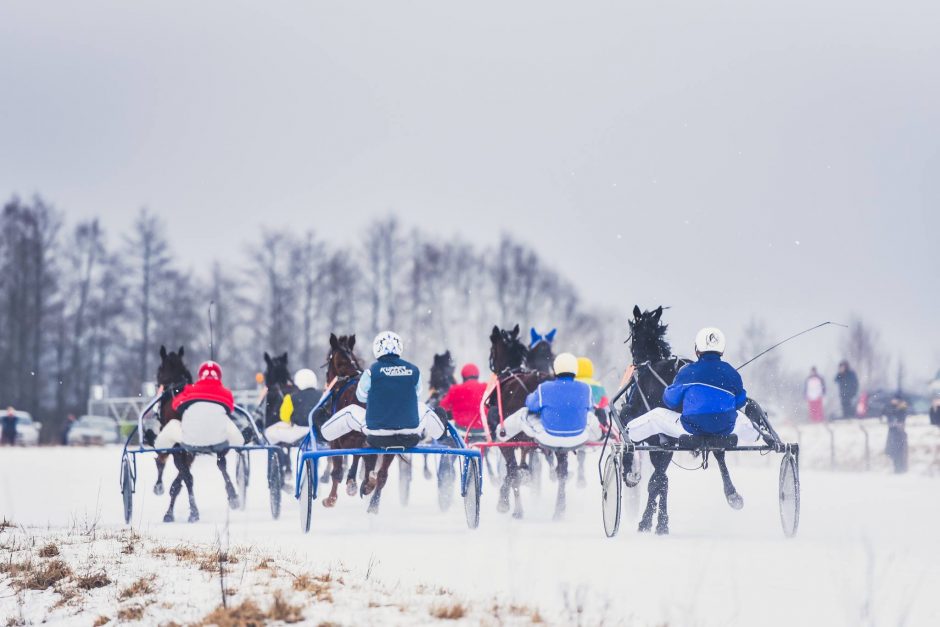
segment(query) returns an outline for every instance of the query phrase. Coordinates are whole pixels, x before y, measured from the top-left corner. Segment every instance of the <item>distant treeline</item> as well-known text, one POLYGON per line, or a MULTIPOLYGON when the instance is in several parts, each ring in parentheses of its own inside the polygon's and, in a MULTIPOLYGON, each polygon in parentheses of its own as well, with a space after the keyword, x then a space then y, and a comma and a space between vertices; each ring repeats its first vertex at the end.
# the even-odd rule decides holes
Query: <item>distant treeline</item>
MULTIPOLYGON (((144 382, 153 381, 161 343, 173 348, 185 345, 191 367, 209 356, 208 303, 214 300, 215 356, 225 369, 227 384, 248 387, 263 364, 262 354, 289 352, 291 368, 320 366, 325 360, 330 332, 357 334, 359 353, 369 358, 373 334, 385 328, 397 330, 406 341, 408 355, 420 365, 430 364, 432 353, 450 349, 458 362, 473 360, 486 370, 489 332, 494 324, 534 326, 543 332, 558 327, 557 348, 593 356, 599 371, 623 366, 629 355, 621 343, 626 333, 625 322, 585 306, 573 284, 546 265, 537 252, 504 234, 495 247, 483 247, 458 239, 443 240, 420 230, 408 230, 394 216, 371 223, 359 234, 327 242, 315 232, 289 227, 267 230, 245 248, 219 246, 212 267, 193 272, 192 262, 173 249, 159 214, 141 209, 129 233, 113 234, 97 219, 72 224, 39 196, 27 202, 15 197, 4 205, 0 226, 0 403, 28 410, 48 421, 43 436, 49 439, 67 412, 83 413, 91 385, 107 385, 109 396, 140 394, 144 382)), ((217 244, 206 237, 205 246, 217 244)))

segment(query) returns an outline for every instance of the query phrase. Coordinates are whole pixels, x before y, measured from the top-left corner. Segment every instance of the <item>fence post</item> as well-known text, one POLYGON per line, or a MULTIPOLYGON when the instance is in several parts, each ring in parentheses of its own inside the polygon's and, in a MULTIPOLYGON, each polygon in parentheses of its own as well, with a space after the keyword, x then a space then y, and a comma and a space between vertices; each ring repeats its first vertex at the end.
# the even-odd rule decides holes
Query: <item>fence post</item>
POLYGON ((865 426, 863 421, 859 419, 858 425, 864 435, 865 447, 865 467, 867 471, 871 470, 870 456, 870 452, 869 433, 865 426))
POLYGON ((834 469, 836 465, 836 457, 834 436, 834 432, 829 422, 823 422, 824 425, 829 434, 830 442, 830 468, 834 469))

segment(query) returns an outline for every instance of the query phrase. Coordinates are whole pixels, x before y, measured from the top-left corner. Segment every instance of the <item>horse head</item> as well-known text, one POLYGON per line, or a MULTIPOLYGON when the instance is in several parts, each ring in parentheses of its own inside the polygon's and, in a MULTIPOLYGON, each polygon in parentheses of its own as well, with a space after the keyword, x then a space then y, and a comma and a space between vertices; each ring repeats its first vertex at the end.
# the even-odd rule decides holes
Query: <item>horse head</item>
POLYGON ((190 372, 183 362, 184 352, 184 347, 182 346, 175 352, 168 352, 165 347, 161 345, 159 353, 161 360, 157 370, 156 379, 158 385, 169 391, 175 388, 181 388, 185 384, 192 383, 193 379, 190 372))
POLYGON ((520 325, 516 324, 512 330, 506 330, 494 325, 490 338, 491 343, 490 360, 490 369, 497 374, 507 370, 513 370, 521 368, 529 351, 519 338, 520 325))
POLYGON ((633 310, 633 319, 628 322, 631 334, 629 340, 634 364, 641 364, 647 362, 656 362, 668 358, 672 353, 670 345, 664 337, 669 326, 660 322, 664 307, 660 306, 654 310, 641 311, 637 305, 633 310))
POLYGON ((528 368, 544 373, 551 374, 553 369, 554 354, 552 348, 553 341, 556 335, 557 329, 553 329, 548 333, 543 335, 538 333, 534 328, 530 328, 530 343, 525 363, 528 368))
POLYGON ((433 363, 430 370, 430 388, 440 394, 444 394, 450 387, 456 383, 454 375, 455 369, 455 365, 449 350, 442 354, 435 354, 433 358, 433 363))
POLYGON ((281 389, 293 386, 291 374, 288 365, 288 353, 286 352, 281 355, 277 355, 272 358, 266 351, 264 357, 266 367, 264 377, 266 386, 270 389, 281 388, 281 389))
POLYGON ((354 352, 356 338, 355 334, 339 336, 331 333, 330 338, 330 348, 327 358, 327 378, 328 382, 338 378, 345 379, 352 378, 361 374, 363 370, 357 357, 354 352))

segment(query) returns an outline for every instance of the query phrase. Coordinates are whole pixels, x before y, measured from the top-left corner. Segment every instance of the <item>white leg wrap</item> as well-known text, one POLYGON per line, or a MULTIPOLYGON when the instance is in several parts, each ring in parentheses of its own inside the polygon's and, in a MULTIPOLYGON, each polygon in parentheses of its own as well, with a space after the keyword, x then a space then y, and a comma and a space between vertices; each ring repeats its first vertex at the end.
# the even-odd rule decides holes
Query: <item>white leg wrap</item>
POLYGON ((365 425, 366 409, 357 405, 350 405, 340 410, 324 423, 321 429, 321 433, 324 439, 328 441, 333 441, 344 435, 353 431, 363 432, 365 425))

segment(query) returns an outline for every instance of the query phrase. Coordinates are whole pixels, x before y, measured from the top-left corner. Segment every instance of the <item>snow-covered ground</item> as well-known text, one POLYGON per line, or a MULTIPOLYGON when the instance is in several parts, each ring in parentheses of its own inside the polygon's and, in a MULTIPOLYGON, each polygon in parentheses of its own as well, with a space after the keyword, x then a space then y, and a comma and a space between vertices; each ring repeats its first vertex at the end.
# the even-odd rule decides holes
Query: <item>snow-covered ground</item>
MULTIPOLYGON (((776 493, 778 456, 732 459, 732 474, 746 503, 743 511, 733 511, 725 503, 717 470, 687 472, 673 466, 670 472, 671 536, 637 535, 634 523, 625 523, 618 538, 606 539, 602 529, 595 454, 589 456, 586 488, 570 487, 568 517, 552 523, 553 483, 537 499, 526 493, 527 517, 521 522, 495 512, 496 492, 486 481, 480 529, 467 530, 459 501, 447 514, 438 511, 433 484, 416 472, 410 507, 398 505, 397 472, 391 477, 379 516, 367 516, 363 500, 343 496, 334 511, 315 504, 312 533, 300 533, 297 503, 287 497, 280 521, 271 521, 263 477, 264 457, 255 458, 247 511, 227 513, 219 472, 210 458, 199 458, 195 468, 197 498, 202 516, 200 523, 161 523, 168 496, 155 497, 150 490, 155 474, 151 460, 142 457, 133 524, 147 546, 139 562, 118 550, 126 543, 118 484, 119 448, 62 449, 0 449, 0 514, 23 529, 6 529, 0 539, 33 536, 33 553, 49 538, 79 536, 91 526, 110 544, 96 547, 142 575, 169 563, 153 558, 154 547, 192 546, 209 553, 228 529, 229 545, 243 555, 271 556, 290 572, 343 573, 344 584, 333 583, 332 603, 308 601, 303 614, 311 623, 375 624, 435 622, 435 603, 458 603, 470 608, 463 620, 467 624, 539 620, 560 624, 697 625, 935 625, 940 615, 940 597, 933 592, 940 577, 940 504, 937 479, 921 476, 805 470, 802 475, 803 503, 799 536, 788 540, 781 534, 776 493), (415 611, 382 609, 388 598, 415 611)), ((87 606, 51 608, 57 595, 51 591, 14 594, 8 575, 0 575, 0 618, 23 616, 90 624, 100 616, 116 616, 123 604, 117 586, 90 591, 97 596, 87 606)), ((192 566, 173 575, 186 585, 168 584, 155 592, 165 606, 167 597, 184 603, 175 610, 154 603, 144 609, 144 622, 194 622, 211 611, 219 601, 219 576, 192 566)), ((272 589, 258 584, 259 605, 269 603, 272 589)), ((185 493, 177 505, 177 520, 186 520, 185 493)))

